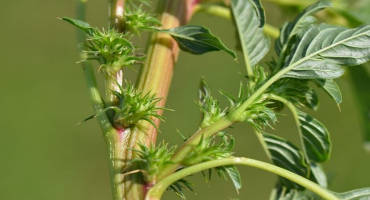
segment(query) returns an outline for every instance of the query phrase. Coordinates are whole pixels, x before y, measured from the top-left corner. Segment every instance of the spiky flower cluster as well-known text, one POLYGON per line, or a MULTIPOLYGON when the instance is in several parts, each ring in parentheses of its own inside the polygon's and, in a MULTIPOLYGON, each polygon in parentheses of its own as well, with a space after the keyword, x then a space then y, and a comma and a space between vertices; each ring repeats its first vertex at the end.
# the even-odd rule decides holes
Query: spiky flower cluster
POLYGON ((113 120, 114 124, 122 126, 126 128, 131 128, 138 125, 138 121, 142 120, 146 121, 150 123, 154 126, 153 118, 163 119, 164 118, 156 113, 160 110, 164 110, 164 107, 158 107, 157 104, 160 100, 160 98, 157 98, 153 95, 149 93, 145 93, 136 89, 132 84, 127 83, 124 89, 119 85, 120 91, 113 91, 114 95, 118 98, 118 102, 117 106, 111 107, 114 112, 113 120))
POLYGON ((183 164, 188 166, 207 161, 216 160, 216 159, 225 158, 232 156, 232 152, 234 147, 235 142, 233 137, 222 132, 221 132, 217 134, 216 135, 209 138, 202 138, 199 143, 195 146, 194 145, 193 149, 189 155, 184 159, 183 164))
POLYGON ((199 104, 203 117, 202 116, 202 121, 200 127, 204 127, 208 126, 212 124, 225 115, 225 110, 221 109, 217 100, 211 96, 209 88, 205 80, 202 80, 200 84, 199 95, 199 104))
POLYGON ((149 182, 155 181, 156 175, 165 167, 169 164, 171 164, 171 158, 174 152, 175 148, 176 147, 169 147, 167 143, 162 142, 162 143, 156 146, 152 146, 148 147, 146 145, 140 144, 139 143, 139 148, 136 150, 137 154, 137 158, 134 159, 130 161, 130 167, 134 169, 138 169, 143 171, 142 172, 146 180, 146 182, 151 183, 149 182))
POLYGON ((158 26, 162 23, 156 18, 152 16, 147 12, 141 8, 133 9, 128 8, 127 10, 126 8, 125 21, 125 27, 130 31, 133 33, 138 34, 143 30, 148 30, 158 26))
POLYGON ((113 29, 104 30, 100 31, 95 29, 87 38, 85 45, 86 50, 83 51, 82 54, 83 61, 88 60, 97 60, 100 64, 100 69, 104 72, 109 75, 114 73, 120 70, 124 67, 130 66, 143 60, 143 57, 137 56, 135 52, 135 46, 127 39, 127 35, 119 33, 113 29))

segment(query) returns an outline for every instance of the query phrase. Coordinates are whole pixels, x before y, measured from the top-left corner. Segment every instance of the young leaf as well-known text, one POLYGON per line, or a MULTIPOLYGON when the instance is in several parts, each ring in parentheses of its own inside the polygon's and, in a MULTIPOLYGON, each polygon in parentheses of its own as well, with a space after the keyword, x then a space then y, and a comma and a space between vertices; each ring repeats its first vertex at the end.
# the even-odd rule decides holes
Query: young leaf
POLYGON ((322 24, 317 26, 311 26, 305 33, 300 36, 300 41, 294 47, 285 66, 291 70, 283 76, 302 79, 331 79, 339 77, 343 74, 343 69, 341 69, 340 65, 345 65, 349 66, 362 64, 370 60, 370 26, 365 26, 353 29, 349 29, 322 24))
MULTIPOLYGON (((282 138, 270 134, 264 133, 263 136, 267 146, 267 148, 270 153, 272 162, 276 165, 304 177, 307 177, 309 173, 309 169, 302 152, 294 145, 288 141, 282 138)), ((281 178, 280 180, 283 185, 289 188, 301 189, 302 187, 285 179, 281 178)))
POLYGON ((87 33, 88 34, 92 34, 92 33, 94 30, 94 28, 90 26, 91 25, 86 22, 76 19, 65 17, 64 17, 62 18, 61 19, 73 25, 83 31, 87 33))
POLYGON ((242 187, 241 178, 240 174, 238 170, 235 166, 227 166, 223 168, 225 170, 233 184, 235 189, 236 189, 237 193, 242 187))
POLYGON ((313 14, 331 5, 330 1, 326 0, 322 0, 315 3, 308 7, 302 12, 298 15, 294 21, 285 24, 281 30, 281 33, 279 38, 276 42, 275 48, 278 55, 279 54, 285 51, 287 47, 289 42, 292 38, 303 30, 308 26, 312 24, 312 23, 316 20, 310 16, 313 15, 313 14))
POLYGON ((303 139, 303 143, 307 156, 310 161, 319 162, 323 162, 329 159, 331 151, 331 146, 330 135, 328 131, 324 125, 320 122, 311 116, 306 113, 299 111, 299 125, 300 129, 303 139))
POLYGON ((187 25, 169 29, 160 31, 170 34, 177 42, 182 50, 194 54, 201 54, 213 51, 217 51, 222 50, 228 53, 234 58, 237 58, 234 52, 225 46, 222 41, 212 34, 209 30, 205 28, 200 26, 191 25, 187 25))
POLYGON ((270 45, 270 40, 264 35, 263 31, 263 27, 265 22, 265 18, 264 11, 261 4, 259 0, 231 0, 231 7, 236 25, 242 48, 246 65, 253 67, 268 53, 270 45))
POLYGON ((317 80, 317 82, 321 88, 323 88, 326 92, 338 105, 342 103, 342 95, 341 91, 339 87, 335 81, 330 79, 326 79, 328 80, 317 80))
POLYGON ((361 188, 363 189, 358 189, 342 193, 337 193, 336 195, 342 200, 366 200, 370 199, 370 188, 361 188))
POLYGON ((312 179, 321 186, 326 188, 328 184, 327 182, 327 178, 325 173, 320 165, 315 163, 311 163, 310 165, 311 173, 311 179, 312 179))

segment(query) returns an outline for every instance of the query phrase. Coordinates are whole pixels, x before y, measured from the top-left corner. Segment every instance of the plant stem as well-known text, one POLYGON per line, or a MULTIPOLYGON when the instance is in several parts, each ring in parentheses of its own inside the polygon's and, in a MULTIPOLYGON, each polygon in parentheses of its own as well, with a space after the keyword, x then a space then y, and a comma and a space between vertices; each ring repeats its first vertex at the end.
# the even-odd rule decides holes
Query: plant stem
MULTIPOLYGON (((174 66, 177 60, 179 49, 176 43, 168 34, 162 33, 154 33, 149 42, 147 53, 147 59, 141 71, 137 84, 138 89, 147 92, 151 92, 161 99, 157 106, 162 107, 165 105, 173 74, 174 66)), ((161 13, 161 18, 162 28, 165 29, 176 27, 184 24, 188 22, 192 14, 194 4, 194 0, 161 0, 159 3, 159 13, 161 13)), ((139 131, 138 135, 141 137, 141 142, 148 144, 155 144, 157 136, 157 129, 147 122, 141 122, 140 126, 143 131, 139 131)), ((160 120, 156 118, 153 120, 158 128, 159 126, 160 120)), ((157 112, 160 116, 163 111, 161 110, 157 112)))
MULTIPOLYGON (((303 146, 304 144, 303 138, 304 138, 301 128, 301 124, 299 120, 298 109, 294 106, 295 105, 286 99, 277 95, 271 94, 269 94, 268 97, 269 98, 273 100, 279 101, 280 102, 287 106, 287 107, 290 111, 291 112, 298 130, 300 141, 303 146)), ((307 153, 306 148, 302 148, 303 152, 308 163, 310 163, 310 161, 307 153)))
POLYGON ((161 181, 157 183, 154 187, 150 189, 146 197, 146 200, 160 200, 164 192, 170 185, 179 180, 193 174, 209 169, 222 166, 237 165, 243 165, 252 167, 260 169, 265 171, 270 172, 285 178, 298 184, 315 193, 324 199, 329 200, 339 200, 335 195, 313 182, 292 172, 289 171, 271 164, 260 161, 247 158, 242 158, 235 157, 231 158, 222 159, 206 162, 189 167, 181 170, 167 177, 161 181))
MULTIPOLYGON (((195 6, 194 11, 195 13, 202 12, 219 17, 230 20, 232 20, 232 15, 230 9, 224 6, 222 6, 214 4, 197 4, 199 5, 195 6)), ((269 24, 265 24, 264 29, 264 33, 274 39, 278 38, 280 34, 280 33, 279 29, 269 24)))
MULTIPOLYGON (((109 156, 109 165, 111 180, 112 194, 114 200, 120 200, 123 192, 117 183, 121 181, 122 177, 117 171, 120 167, 120 163, 119 159, 122 151, 122 147, 117 142, 119 133, 114 129, 109 120, 106 114, 105 110, 105 106, 97 86, 95 75, 92 66, 87 62, 82 63, 82 67, 88 88, 89 93, 91 101, 92 101, 94 110, 97 115, 97 120, 102 130, 106 144, 107 144, 109 156)), ((81 20, 85 20, 86 6, 86 0, 79 0, 77 8, 77 18, 81 20)), ((82 44, 85 40, 85 34, 78 32, 78 42, 82 44)))

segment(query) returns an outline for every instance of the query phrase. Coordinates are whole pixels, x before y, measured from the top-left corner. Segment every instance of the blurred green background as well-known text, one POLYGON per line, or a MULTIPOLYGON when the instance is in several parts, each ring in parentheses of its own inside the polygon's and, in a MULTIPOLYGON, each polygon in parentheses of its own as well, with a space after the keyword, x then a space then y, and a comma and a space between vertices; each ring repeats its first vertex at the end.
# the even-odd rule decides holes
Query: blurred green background
MULTIPOLYGON (((75 36, 75 29, 56 19, 61 16, 75 16, 75 0, 56 1, 48 0, 16 1, 2 1, 0 8, 0 63, 0 104, 1 108, 0 129, 0 199, 9 200, 35 199, 40 200, 94 200, 111 199, 108 175, 107 161, 104 143, 99 128, 94 120, 80 126, 76 126, 77 122, 89 115, 92 111, 81 69, 75 62, 78 58, 75 36)), ((176 69, 167 106, 177 111, 165 113, 167 120, 161 128, 160 139, 165 138, 174 145, 182 142, 177 130, 187 135, 195 131, 200 117, 196 104, 198 83, 202 75, 206 78, 212 88, 236 93, 241 76, 242 67, 228 56, 222 53, 212 53, 202 56, 193 56, 182 52, 176 69)), ((314 115, 325 123, 331 132, 334 146, 331 161, 324 166, 329 175, 330 187, 336 191, 344 191, 356 188, 370 186, 370 156, 363 148, 359 113, 346 75, 339 82, 343 90, 344 100, 340 112, 332 101, 324 94, 320 93, 321 101, 320 110, 314 115)), ((200 176, 193 177, 196 194, 188 194, 189 199, 231 199, 235 198, 257 200, 267 199, 276 179, 276 176, 251 168, 241 167, 244 187, 238 197, 230 184, 216 177, 209 184, 205 184, 200 176)), ((244 124, 237 124, 230 130, 237 138, 237 155, 243 155, 257 159, 266 160, 262 150, 250 128, 244 124)), ((202 24, 210 28, 231 47, 236 45, 234 38, 235 34, 231 22, 199 13, 192 21, 193 24, 202 24)), ((107 4, 103 1, 89 0, 88 18, 90 23, 97 26, 103 26, 106 22, 107 4)), ((285 110, 280 117, 280 123, 276 126, 275 133, 296 141, 297 132, 293 121, 285 110)), ((279 8, 266 4, 269 23, 279 26, 284 18, 279 8)), ((167 193, 165 199, 176 199, 173 194, 167 193)), ((137 69, 129 74, 137 74, 137 69)))

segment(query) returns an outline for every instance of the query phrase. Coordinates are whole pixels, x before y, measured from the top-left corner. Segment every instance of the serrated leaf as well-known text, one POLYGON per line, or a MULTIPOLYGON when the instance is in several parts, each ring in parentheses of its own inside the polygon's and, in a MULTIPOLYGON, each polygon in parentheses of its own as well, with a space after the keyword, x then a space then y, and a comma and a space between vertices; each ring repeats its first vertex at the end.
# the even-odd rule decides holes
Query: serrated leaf
POLYGON ((217 51, 221 50, 226 52, 234 58, 237 58, 234 52, 228 48, 226 46, 220 39, 215 36, 207 29, 201 26, 191 25, 187 25, 169 29, 160 31, 170 34, 177 42, 182 50, 194 54, 202 54, 213 51, 217 51))
POLYGON ((309 160, 316 162, 323 162, 329 159, 331 151, 331 146, 330 135, 328 131, 324 125, 320 122, 308 114, 298 110, 299 120, 299 125, 300 129, 303 139, 303 143, 305 151, 309 160))
MULTIPOLYGON (((288 141, 282 138, 270 134, 264 133, 263 136, 267 146, 267 148, 271 156, 271 159, 274 164, 297 174, 306 178, 309 173, 309 169, 302 152, 294 145, 288 141)), ((302 187, 290 181, 283 178, 280 178, 281 183, 286 187, 291 188, 302 189, 302 187)))
POLYGON ((236 25, 242 48, 244 56, 245 62, 249 65, 253 66, 263 59, 268 52, 270 47, 270 40, 264 35, 263 28, 265 21, 265 17, 263 8, 259 0, 231 0, 231 7, 236 25))
POLYGON ((61 18, 62 20, 67 22, 73 25, 83 31, 87 33, 87 34, 91 34, 95 29, 92 27, 91 26, 91 25, 86 22, 76 19, 65 17, 61 18))
POLYGON ((353 29, 349 29, 322 24, 321 25, 311 26, 305 33, 300 36, 300 41, 294 46, 288 59, 285 65, 290 70, 283 76, 302 79, 333 79, 343 75, 343 69, 341 69, 341 65, 351 66, 361 64, 370 60, 370 26, 365 26, 353 29))
POLYGON ((234 166, 227 166, 225 167, 224 168, 224 169, 232 182, 237 192, 242 188, 241 177, 238 169, 234 166))
POLYGON ((287 47, 289 42, 294 36, 298 34, 316 21, 311 15, 321 10, 330 6, 331 5, 330 1, 326 0, 321 0, 313 4, 305 9, 296 17, 294 21, 284 24, 283 28, 281 29, 281 33, 279 38, 276 42, 275 48, 278 55, 282 52, 280 51, 285 51, 287 47))
POLYGON ((358 189, 342 193, 336 193, 337 196, 342 200, 369 200, 370 198, 370 188, 361 188, 363 189, 358 189))
POLYGON ((338 105, 342 103, 342 94, 340 89, 338 85, 334 80, 328 79, 326 80, 317 80, 317 82, 319 85, 338 105))

